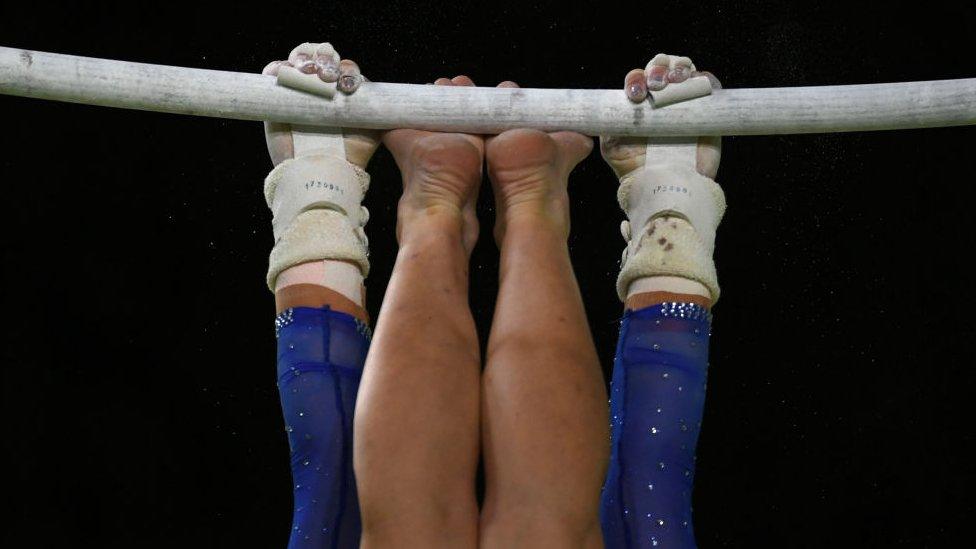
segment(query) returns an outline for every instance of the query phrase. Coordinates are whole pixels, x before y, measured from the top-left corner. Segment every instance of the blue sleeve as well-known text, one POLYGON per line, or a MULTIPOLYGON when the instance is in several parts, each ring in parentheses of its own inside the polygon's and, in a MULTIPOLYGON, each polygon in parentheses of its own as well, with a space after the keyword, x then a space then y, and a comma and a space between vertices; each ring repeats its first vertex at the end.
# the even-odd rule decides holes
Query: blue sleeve
POLYGON ((294 513, 288 548, 358 548, 361 530, 358 502, 352 466, 352 428, 356 396, 369 343, 368 327, 350 315, 328 309, 298 307, 284 311, 276 317, 278 386, 290 448, 294 495, 294 513))
POLYGON ((601 502, 601 521, 607 549, 644 547, 691 548, 696 547, 692 522, 691 498, 695 465, 695 451, 704 405, 711 315, 698 305, 669 302, 626 313, 622 321, 611 384, 611 460, 601 502))

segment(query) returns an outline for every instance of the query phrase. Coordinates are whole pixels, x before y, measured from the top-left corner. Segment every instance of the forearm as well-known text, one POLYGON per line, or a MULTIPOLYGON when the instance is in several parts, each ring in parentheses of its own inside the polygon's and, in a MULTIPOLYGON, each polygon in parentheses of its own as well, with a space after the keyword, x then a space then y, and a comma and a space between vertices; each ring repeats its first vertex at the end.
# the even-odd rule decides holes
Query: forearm
POLYGON ((703 412, 707 371, 710 316, 704 308, 695 304, 669 301, 626 313, 622 322, 611 387, 612 458, 602 503, 603 524, 608 547, 623 547, 628 539, 654 539, 666 547, 695 547, 691 516, 691 501, 696 445, 703 412))

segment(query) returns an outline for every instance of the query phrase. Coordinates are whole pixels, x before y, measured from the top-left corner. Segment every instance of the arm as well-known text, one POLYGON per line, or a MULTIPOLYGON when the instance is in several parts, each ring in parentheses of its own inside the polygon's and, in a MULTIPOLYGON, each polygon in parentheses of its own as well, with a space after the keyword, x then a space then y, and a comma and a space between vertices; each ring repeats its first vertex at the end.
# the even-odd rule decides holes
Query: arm
MULTIPOLYGON (((669 547, 695 547, 691 508, 695 451, 704 405, 711 314, 708 309, 720 295, 712 255, 715 231, 725 209, 724 195, 714 180, 720 157, 720 137, 674 139, 602 138, 602 153, 621 181, 617 197, 628 218, 621 226, 626 243, 617 288, 625 307, 611 382, 611 460, 600 509, 604 535, 608 547, 656 546, 669 547)), ((632 101, 642 102, 648 94, 698 74, 689 58, 657 55, 644 70, 633 70, 625 78, 625 92, 632 101)), ((714 76, 707 75, 715 87, 719 85, 714 76)))

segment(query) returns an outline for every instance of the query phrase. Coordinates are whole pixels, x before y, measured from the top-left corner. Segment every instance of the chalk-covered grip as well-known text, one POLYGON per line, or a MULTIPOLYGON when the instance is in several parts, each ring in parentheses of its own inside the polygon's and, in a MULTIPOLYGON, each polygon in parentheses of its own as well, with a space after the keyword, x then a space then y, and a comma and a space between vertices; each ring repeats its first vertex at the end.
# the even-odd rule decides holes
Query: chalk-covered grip
POLYGON ((712 303, 718 300, 720 292, 714 263, 712 259, 716 229, 724 214, 726 205, 723 191, 717 182, 697 172, 697 138, 651 138, 647 141, 644 165, 621 178, 616 198, 629 219, 620 227, 627 244, 621 260, 621 269, 617 282, 618 295, 623 302, 633 292, 632 283, 646 277, 673 276, 699 282, 709 290, 712 303))
POLYGON ((654 107, 660 107, 687 100, 706 96, 712 94, 712 86, 710 80, 705 76, 698 76, 679 83, 671 83, 666 86, 662 90, 649 92, 654 107))
POLYGON ((366 172, 342 158, 325 154, 309 154, 281 162, 267 177, 265 183, 265 197, 274 217, 272 221, 275 243, 269 259, 268 286, 273 292, 279 274, 289 267, 318 260, 344 260, 358 265, 363 276, 369 274, 368 243, 363 227, 368 219, 368 213, 361 204, 369 185, 369 177, 366 172))
POLYGON ((331 99, 336 94, 337 86, 336 82, 330 83, 324 82, 315 74, 306 74, 293 67, 287 66, 281 66, 278 71, 277 84, 282 86, 322 96, 331 99))

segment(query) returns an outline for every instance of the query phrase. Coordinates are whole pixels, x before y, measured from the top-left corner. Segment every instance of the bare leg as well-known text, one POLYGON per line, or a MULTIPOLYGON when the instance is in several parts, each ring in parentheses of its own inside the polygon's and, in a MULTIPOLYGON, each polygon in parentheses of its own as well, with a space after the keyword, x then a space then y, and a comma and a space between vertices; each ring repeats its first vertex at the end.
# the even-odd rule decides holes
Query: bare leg
POLYGON ((482 520, 481 541, 489 547, 602 547, 598 517, 599 497, 608 459, 608 415, 603 380, 568 251, 568 198, 566 190, 568 172, 591 150, 589 139, 569 132, 549 135, 533 130, 514 130, 489 141, 487 156, 499 210, 495 236, 501 249, 500 286, 483 381, 483 430, 487 488, 482 520))
MULTIPOLYGON (((476 547, 478 506, 473 487, 479 452, 479 392, 480 356, 475 326, 467 301, 468 261, 477 233, 473 207, 481 177, 483 143, 480 137, 396 129, 383 138, 404 174, 404 193, 399 205, 398 234, 400 249, 365 368, 355 416, 354 462, 363 520, 363 547, 476 547)), ((455 79, 455 84, 471 81, 455 79)))

